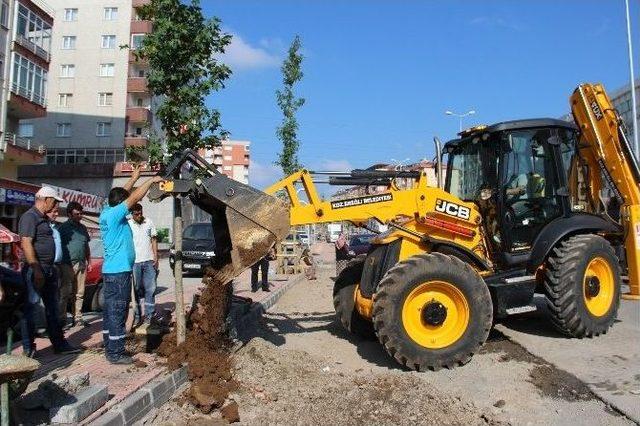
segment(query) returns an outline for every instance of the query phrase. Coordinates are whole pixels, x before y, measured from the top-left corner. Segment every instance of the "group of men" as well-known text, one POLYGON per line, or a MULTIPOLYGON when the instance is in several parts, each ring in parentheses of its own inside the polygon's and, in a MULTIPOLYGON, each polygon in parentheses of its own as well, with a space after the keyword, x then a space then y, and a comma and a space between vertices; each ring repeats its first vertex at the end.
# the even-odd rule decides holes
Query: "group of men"
MULTIPOLYGON (((22 278, 26 288, 26 300, 23 306, 22 339, 24 355, 34 357, 36 349, 34 338, 34 312, 41 298, 44 304, 48 335, 55 352, 61 354, 78 353, 80 349, 69 344, 64 336, 68 303, 73 299, 72 310, 73 315, 72 326, 87 326, 82 317, 85 278, 90 266, 89 235, 86 228, 81 222, 83 211, 81 204, 70 202, 67 207, 68 220, 60 225, 56 224, 59 203, 64 201, 53 188, 45 186, 36 193, 34 206, 22 215, 19 222, 19 231, 23 251, 22 278)), ((132 274, 136 285, 134 311, 134 325, 151 322, 155 309, 154 300, 158 263, 156 230, 151 221, 144 218, 140 202, 153 183, 163 179, 155 175, 134 190, 134 186, 140 176, 140 166, 134 169, 131 177, 124 186, 111 189, 106 205, 100 215, 99 224, 104 247, 104 259, 102 268, 104 301, 103 312, 103 337, 106 359, 113 364, 130 364, 134 361, 125 351, 126 323, 132 291, 132 274), (144 317, 138 304, 139 298, 144 295, 144 317)))

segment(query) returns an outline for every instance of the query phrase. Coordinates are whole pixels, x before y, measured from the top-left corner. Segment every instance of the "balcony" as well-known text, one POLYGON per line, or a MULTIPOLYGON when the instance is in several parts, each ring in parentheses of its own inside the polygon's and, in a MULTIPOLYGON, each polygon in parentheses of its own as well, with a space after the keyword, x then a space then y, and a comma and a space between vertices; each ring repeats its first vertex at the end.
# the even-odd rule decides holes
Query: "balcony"
POLYGON ((20 46, 30 52, 34 53, 34 54, 48 63, 51 59, 50 53, 21 35, 17 35, 14 41, 14 46, 12 46, 12 50, 20 50, 16 49, 16 45, 20 46))
POLYGON ((152 1, 150 0, 132 0, 132 7, 135 8, 143 6, 148 4, 152 1))
POLYGON ((152 21, 146 20, 132 20, 130 26, 130 32, 133 34, 147 34, 152 32, 152 21))
POLYGON ((46 116, 46 100, 42 97, 24 88, 16 86, 16 84, 12 84, 8 99, 8 116, 13 118, 24 119, 38 118, 46 116))
POLYGON ((145 59, 137 59, 134 53, 134 50, 129 49, 129 63, 147 64, 148 63, 148 59, 144 58, 145 59))
POLYGON ((147 79, 143 77, 128 77, 127 84, 127 93, 147 93, 147 79))
POLYGON ((146 107, 127 107, 126 112, 126 118, 128 122, 133 123, 146 123, 151 121, 151 115, 150 108, 146 107))
POLYGON ((46 152, 44 145, 36 145, 32 143, 31 139, 18 137, 17 135, 10 133, 5 133, 0 143, 0 160, 2 160, 2 169, 3 177, 17 179, 17 167, 27 165, 39 164, 43 162, 46 152))
POLYGON ((124 141, 125 147, 146 147, 149 141, 148 137, 141 135, 137 135, 125 134, 125 138, 124 141))

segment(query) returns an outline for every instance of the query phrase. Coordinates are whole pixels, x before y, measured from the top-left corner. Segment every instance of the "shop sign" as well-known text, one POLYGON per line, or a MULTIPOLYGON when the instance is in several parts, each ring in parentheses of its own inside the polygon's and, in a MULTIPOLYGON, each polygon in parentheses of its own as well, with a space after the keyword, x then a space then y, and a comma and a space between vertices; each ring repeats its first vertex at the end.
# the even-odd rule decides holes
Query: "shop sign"
POLYGON ((0 200, 6 204, 23 205, 32 205, 35 200, 35 194, 33 193, 11 189, 4 189, 4 195, 0 195, 0 200))
POLYGON ((104 198, 99 196, 65 188, 43 183, 43 186, 48 186, 58 191, 58 194, 66 201, 60 203, 60 207, 66 207, 70 201, 78 202, 83 208, 84 212, 95 213, 100 213, 104 203, 104 198))

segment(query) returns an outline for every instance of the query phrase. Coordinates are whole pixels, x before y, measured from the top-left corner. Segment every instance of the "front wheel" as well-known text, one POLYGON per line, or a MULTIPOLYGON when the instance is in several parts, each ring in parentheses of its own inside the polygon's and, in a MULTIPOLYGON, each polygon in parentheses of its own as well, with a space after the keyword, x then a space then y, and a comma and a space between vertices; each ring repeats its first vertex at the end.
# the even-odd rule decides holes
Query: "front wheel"
POLYGON ((345 329, 352 333, 368 339, 373 339, 375 336, 372 323, 360 315, 355 306, 355 299, 358 289, 364 265, 365 256, 360 256, 348 263, 338 276, 335 282, 333 292, 333 298, 334 306, 337 318, 345 329))
POLYGON ((620 302, 621 286, 620 267, 613 248, 608 241, 597 235, 576 235, 562 242, 554 248, 546 263, 544 286, 552 323, 560 332, 573 337, 592 337, 606 332, 615 320, 620 302))
POLYGON ((406 367, 420 371, 450 368, 467 363, 487 339, 492 323, 493 311, 492 302, 488 288, 479 274, 468 265, 457 258, 438 253, 431 253, 414 256, 399 263, 388 271, 380 283, 377 292, 374 296, 373 321, 378 338, 389 354, 398 362, 406 367))

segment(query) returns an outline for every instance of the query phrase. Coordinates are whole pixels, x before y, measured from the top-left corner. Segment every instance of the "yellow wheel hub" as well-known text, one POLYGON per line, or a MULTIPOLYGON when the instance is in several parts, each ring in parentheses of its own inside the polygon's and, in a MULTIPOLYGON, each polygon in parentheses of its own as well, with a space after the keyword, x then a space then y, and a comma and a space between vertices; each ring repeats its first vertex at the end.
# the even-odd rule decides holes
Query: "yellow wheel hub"
POLYGON ((407 297, 402 308, 402 321, 405 330, 412 340, 424 347, 432 349, 446 348, 460 339, 467 328, 470 318, 470 310, 466 299, 462 292, 453 284, 442 281, 429 281, 416 286, 407 297))
POLYGON ((583 283, 583 296, 586 307, 590 314, 597 317, 605 315, 609 310, 613 301, 615 290, 615 282, 614 273, 608 261, 601 257, 596 257, 589 262, 586 268, 583 283))

